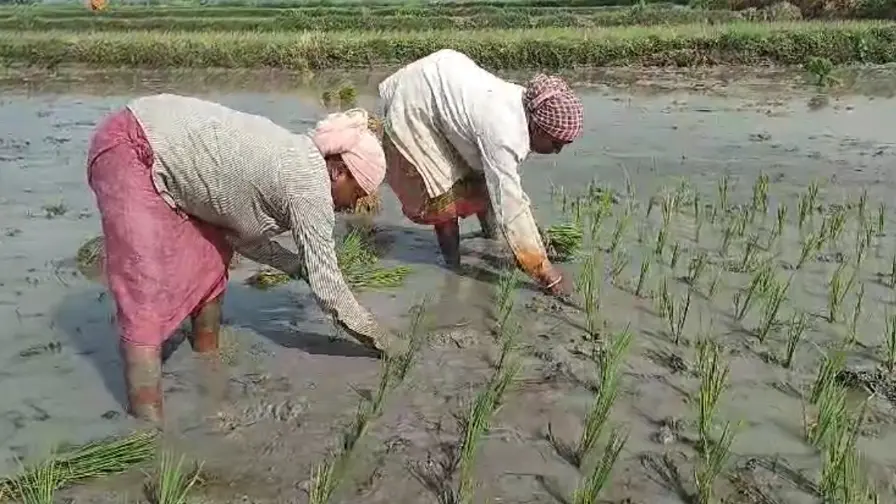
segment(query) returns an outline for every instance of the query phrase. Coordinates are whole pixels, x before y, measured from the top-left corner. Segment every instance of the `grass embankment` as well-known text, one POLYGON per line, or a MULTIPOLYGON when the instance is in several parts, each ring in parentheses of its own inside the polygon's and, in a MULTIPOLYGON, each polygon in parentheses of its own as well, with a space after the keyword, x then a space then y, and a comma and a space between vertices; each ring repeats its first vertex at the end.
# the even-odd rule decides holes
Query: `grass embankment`
POLYGON ((311 12, 295 11, 288 14, 279 14, 269 11, 267 16, 250 16, 240 17, 238 13, 225 17, 197 15, 163 14, 157 16, 113 17, 88 15, 55 17, 14 15, 0 18, 0 29, 95 31, 130 31, 153 30, 194 31, 255 31, 270 32, 315 30, 418 31, 449 29, 494 29, 570 27, 582 28, 615 26, 730 22, 740 19, 739 13, 729 11, 694 10, 685 8, 667 9, 636 9, 590 10, 583 12, 569 10, 547 14, 530 14, 522 10, 474 13, 456 12, 440 15, 425 11, 410 13, 394 13, 388 14, 358 12, 350 13, 336 12, 321 15, 317 9, 311 12))
MULTIPOLYGON (((134 6, 112 7, 102 11, 92 12, 81 7, 75 8, 60 6, 0 7, 0 15, 9 16, 16 15, 21 17, 34 16, 56 19, 73 18, 134 19, 164 17, 245 18, 261 18, 297 16, 320 17, 338 15, 414 16, 420 17, 491 15, 509 13, 530 16, 545 16, 571 13, 580 14, 610 13, 631 10, 630 6, 586 7, 564 6, 541 7, 519 4, 498 7, 484 3, 425 5, 386 5, 366 4, 362 6, 306 6, 295 8, 225 7, 210 6, 206 7, 156 7, 134 6)), ((651 4, 644 9, 659 10, 686 9, 664 4, 651 4)))
POLYGON ((6 64, 52 67, 62 64, 84 64, 96 67, 146 67, 163 68, 192 67, 321 69, 403 64, 443 48, 453 48, 466 53, 486 67, 497 69, 532 68, 569 68, 579 66, 624 65, 663 65, 686 66, 714 64, 801 64, 813 56, 829 58, 833 63, 884 63, 896 61, 896 23, 868 22, 793 22, 789 23, 739 23, 720 25, 686 25, 670 27, 626 27, 606 29, 563 29, 501 30, 474 32, 440 31, 418 32, 307 32, 303 33, 171 32, 96 33, 63 31, 0 31, 0 56, 6 64))

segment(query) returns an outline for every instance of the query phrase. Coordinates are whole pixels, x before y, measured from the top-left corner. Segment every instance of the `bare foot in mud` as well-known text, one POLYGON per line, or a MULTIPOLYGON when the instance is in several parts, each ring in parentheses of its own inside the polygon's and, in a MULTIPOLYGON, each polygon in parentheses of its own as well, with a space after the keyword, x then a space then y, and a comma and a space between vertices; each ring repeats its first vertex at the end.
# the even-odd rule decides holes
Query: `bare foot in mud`
POLYGON ((219 411, 228 401, 229 397, 228 391, 229 375, 227 367, 220 359, 218 352, 208 352, 194 356, 198 380, 197 388, 200 401, 200 406, 205 413, 219 411))

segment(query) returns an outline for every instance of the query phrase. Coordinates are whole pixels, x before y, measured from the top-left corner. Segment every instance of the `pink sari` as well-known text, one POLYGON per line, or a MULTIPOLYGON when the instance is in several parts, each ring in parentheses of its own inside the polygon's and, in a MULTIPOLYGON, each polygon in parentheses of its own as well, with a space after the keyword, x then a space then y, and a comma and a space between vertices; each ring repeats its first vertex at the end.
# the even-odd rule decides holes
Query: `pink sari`
POLYGON ((109 288, 115 301, 121 341, 138 346, 160 346, 184 320, 224 292, 228 279, 228 266, 233 252, 226 240, 226 231, 178 212, 165 202, 154 187, 151 176, 154 154, 141 126, 129 109, 124 109, 105 118, 97 128, 90 142, 87 170, 89 184, 95 195, 101 219, 105 245, 103 268, 109 288))

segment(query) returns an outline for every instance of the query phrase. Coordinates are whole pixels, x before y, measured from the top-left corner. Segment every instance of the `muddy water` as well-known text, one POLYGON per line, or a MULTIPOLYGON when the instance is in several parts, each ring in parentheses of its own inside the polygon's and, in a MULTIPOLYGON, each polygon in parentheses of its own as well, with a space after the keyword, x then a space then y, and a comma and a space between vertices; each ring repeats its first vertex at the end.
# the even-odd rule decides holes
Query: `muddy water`
MULTIPOLYGON (((348 78, 369 91, 377 77, 208 74, 68 75, 7 79, 0 109, 0 337, 3 364, 0 368, 0 469, 14 468, 13 456, 35 457, 58 442, 82 442, 135 427, 122 411, 122 389, 111 303, 101 287, 77 275, 71 258, 80 243, 99 232, 99 220, 85 178, 84 156, 91 129, 102 116, 144 92, 171 91, 200 95, 303 131, 320 115, 319 90, 348 78)), ((875 282, 877 272, 888 270, 896 233, 892 201, 896 147, 888 127, 896 110, 883 74, 843 80, 862 84, 839 91, 824 107, 794 74, 722 75, 617 74, 583 88, 587 125, 586 137, 557 156, 532 158, 523 168, 524 183, 541 223, 561 218, 549 187, 582 188, 594 178, 623 192, 629 180, 641 204, 624 244, 633 258, 619 284, 635 282, 642 254, 656 237, 659 209, 645 221, 645 202, 659 190, 686 181, 713 202, 721 175, 733 177, 732 202, 747 203, 753 181, 762 171, 771 177, 769 228, 777 203, 786 202, 794 225, 797 196, 812 180, 822 180, 821 199, 837 203, 868 188, 870 216, 885 201, 888 233, 877 239, 863 270, 866 292, 858 339, 866 346, 850 357, 851 366, 875 367, 891 290, 875 282)), ((170 430, 190 455, 209 460, 210 483, 202 491, 217 502, 305 500, 301 487, 311 467, 338 438, 338 427, 350 419, 359 397, 352 389, 374 387, 378 364, 353 342, 337 337, 303 285, 294 284, 262 293, 241 284, 257 267, 243 262, 235 271, 226 302, 225 352, 230 398, 225 404, 209 402, 197 385, 199 377, 187 344, 175 350, 165 366, 170 430)), ((360 300, 396 329, 407 323, 407 307, 425 295, 434 301, 435 336, 404 390, 377 424, 345 501, 432 502, 431 494, 407 471, 408 462, 426 460, 453 431, 451 416, 487 378, 490 347, 485 314, 494 278, 493 257, 506 255, 502 246, 473 237, 465 242, 466 275, 449 274, 441 266, 432 232, 402 220, 392 193, 384 189, 385 210, 376 222, 389 246, 385 262, 408 264, 414 270, 405 289, 387 293, 363 293, 360 300)), ((520 303, 528 306, 524 382, 502 410, 480 458, 483 497, 509 502, 549 502, 554 487, 567 494, 578 478, 541 437, 548 422, 562 438, 575 439, 591 394, 579 381, 592 379, 589 344, 581 340, 580 316, 525 289, 520 303)), ((665 452, 677 464, 689 489, 696 380, 687 372, 668 367, 677 357, 692 362, 692 345, 673 345, 652 303, 607 283, 603 303, 607 324, 618 329, 630 322, 636 336, 614 419, 626 423, 631 433, 608 496, 640 502, 681 502, 646 462, 665 452), (680 419, 686 427, 659 444, 664 419, 680 419)), ((816 480, 819 457, 801 440, 802 406, 794 392, 812 383, 819 352, 843 335, 843 328, 819 321, 807 335, 790 372, 768 360, 783 349, 782 333, 762 345, 731 320, 731 298, 749 275, 724 274, 714 300, 696 300, 683 338, 689 341, 701 332, 714 333, 730 352, 731 383, 719 415, 741 423, 731 467, 743 466, 747 458, 781 455, 792 468, 816 480)), ((892 405, 876 400, 861 446, 877 475, 896 465, 892 405)), ((814 261, 802 270, 789 298, 794 308, 824 314, 828 279, 836 265, 814 261)), ((675 221, 671 242, 680 242, 684 257, 674 274, 657 264, 650 286, 665 274, 678 294, 683 292, 673 279, 687 273, 687 258, 700 247, 715 250, 719 233, 707 223, 702 243, 693 244, 694 222, 685 216, 675 221)), ((126 478, 89 485, 74 492, 85 503, 136 493, 139 484, 126 478)), ((770 473, 755 476, 784 502, 813 502, 798 484, 770 473)), ((799 233, 790 225, 779 247, 786 261, 798 254, 799 233)), ((842 249, 851 251, 852 235, 846 232, 842 249)), ((362 93, 360 103, 370 105, 373 98, 362 93)), ((602 238, 608 241, 613 218, 602 238)))

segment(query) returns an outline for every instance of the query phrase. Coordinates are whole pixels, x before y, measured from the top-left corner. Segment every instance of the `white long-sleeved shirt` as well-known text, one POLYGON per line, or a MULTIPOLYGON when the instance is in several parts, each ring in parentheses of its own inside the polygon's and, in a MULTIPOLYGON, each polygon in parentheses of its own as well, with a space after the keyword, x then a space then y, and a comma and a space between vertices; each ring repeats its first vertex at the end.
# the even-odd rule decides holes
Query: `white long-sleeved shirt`
POLYGON ((230 231, 229 238, 240 253, 251 259, 301 277, 308 282, 320 306, 352 331, 371 336, 380 330, 372 315, 357 303, 338 267, 333 236, 335 217, 330 181, 324 158, 307 135, 297 135, 264 117, 237 111, 216 103, 172 94, 162 94, 138 98, 126 104, 141 125, 154 152, 153 183, 162 197, 172 208, 230 231), (269 238, 290 230, 300 253, 293 253, 269 238))
POLYGON ((530 201, 522 187, 518 166, 530 155, 530 140, 526 115, 522 100, 525 88, 504 80, 486 71, 465 55, 453 50, 441 50, 404 67, 384 80, 378 87, 385 114, 384 127, 398 150, 419 170, 430 197, 436 197, 448 191, 454 183, 476 170, 484 175, 497 221, 515 254, 523 251, 544 256, 544 249, 530 207, 530 201), (445 152, 446 141, 465 163, 459 163, 453 152, 445 152))

